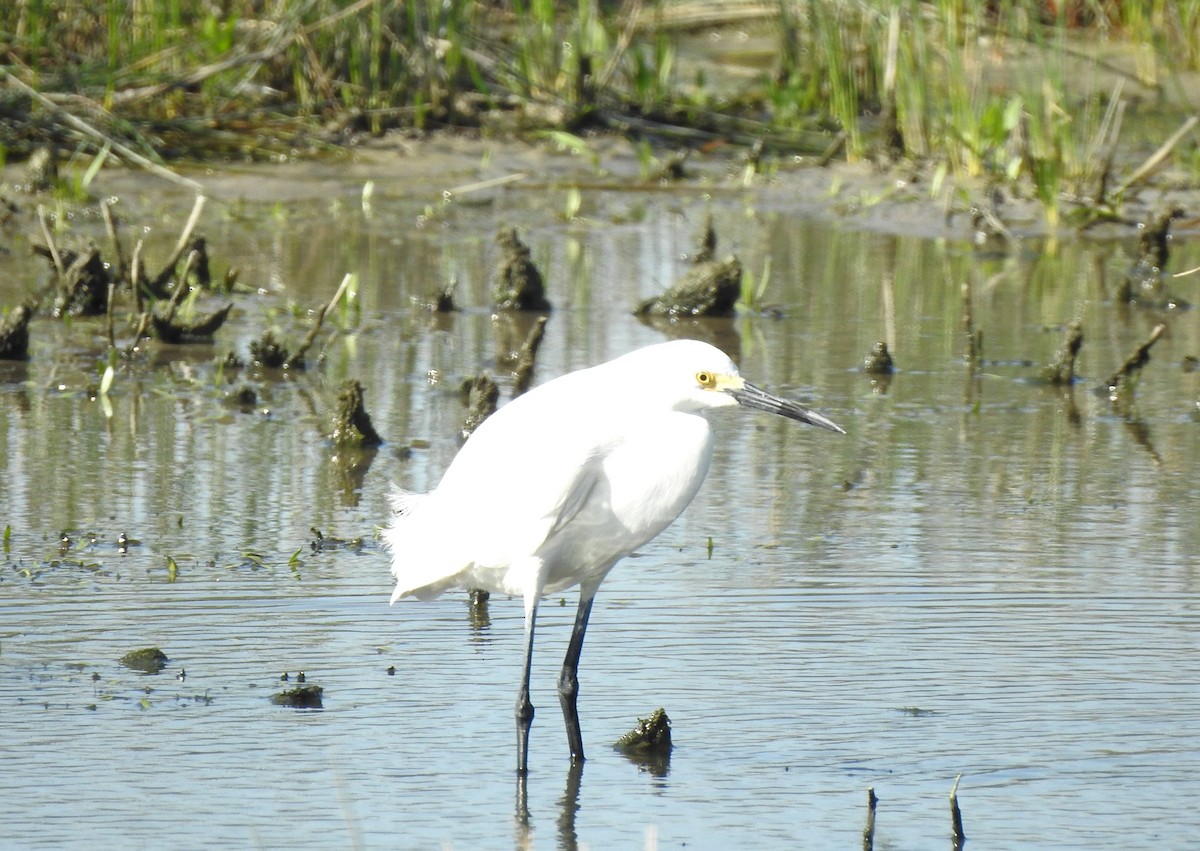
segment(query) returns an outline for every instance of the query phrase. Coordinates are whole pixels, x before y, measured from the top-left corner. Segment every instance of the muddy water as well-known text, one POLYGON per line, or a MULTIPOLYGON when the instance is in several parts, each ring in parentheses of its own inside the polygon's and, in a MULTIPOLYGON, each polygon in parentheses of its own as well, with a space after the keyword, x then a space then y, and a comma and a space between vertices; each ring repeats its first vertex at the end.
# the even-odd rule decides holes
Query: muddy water
MULTIPOLYGON (((28 364, 0 364, 0 510, 11 533, 0 559, 0 746, 6 793, 0 800, 4 847, 457 847, 858 847, 869 786, 880 796, 876 847, 923 849, 950 845, 947 795, 956 775, 970 847, 1179 848, 1200 833, 1200 684, 1196 672, 1200 615, 1200 433, 1194 413, 1200 379, 1180 366, 1200 345, 1195 314, 1175 315, 1126 411, 1090 392, 1163 317, 1116 307, 1112 296, 1130 253, 1123 243, 1029 243, 1007 253, 982 253, 961 240, 882 235, 861 197, 841 199, 851 218, 830 224, 790 177, 743 192, 718 174, 677 192, 585 187, 578 219, 563 221, 567 192, 552 179, 579 164, 514 154, 393 167, 384 163, 212 175, 204 226, 218 271, 232 263, 253 287, 212 347, 154 348, 116 375, 107 409, 94 395, 105 332, 100 324, 37 322, 28 364), (846 438, 751 414, 716 417, 720 443, 709 482, 679 523, 613 572, 599 595, 583 663, 580 708, 590 757, 581 776, 570 775, 553 686, 574 609, 571 595, 543 606, 533 699, 537 706, 525 807, 519 807, 513 772, 513 708, 521 645, 521 604, 493 598, 487 620, 473 619, 463 596, 388 607, 387 561, 373 534, 386 515, 389 483, 431 487, 454 454, 463 411, 455 388, 524 334, 522 323, 494 320, 485 307, 499 225, 520 224, 556 305, 538 363, 538 381, 669 336, 701 336, 723 345, 756 381, 810 401, 848 428, 846 438), (630 317, 631 306, 677 277, 709 211, 722 240, 757 275, 770 257, 769 315, 654 329, 630 317), (246 349, 267 320, 294 342, 347 270, 358 273, 361 315, 331 339, 323 365, 293 376, 216 369, 214 358, 246 349), (372 458, 335 453, 321 438, 341 380, 358 378, 384 445, 372 458), (676 747, 667 769, 634 765, 607 746, 659 705, 672 717, 676 747), (1055 391, 1032 380, 1075 316, 1086 333, 1077 388, 1055 391), (301 672, 324 689, 324 711, 294 711, 269 702, 301 672), (969 284, 986 360, 974 373, 962 361, 963 284, 969 284), (900 370, 885 388, 857 368, 875 341, 888 340, 900 370), (454 277, 462 313, 435 319, 413 305, 454 277), (143 646, 159 646, 171 659, 157 676, 127 671, 116 660, 143 646), (442 190, 512 173, 530 175, 515 183, 442 196, 442 190), (258 393, 249 411, 224 400, 242 384, 258 393), (360 203, 363 180, 377 181, 368 210, 360 203)), ((136 177, 107 177, 128 229, 145 224, 150 266, 168 250, 191 202, 136 177)), ((5 303, 46 277, 25 259, 29 214, 5 232, 5 303)), ((1200 265, 1200 250, 1181 240, 1177 268, 1200 265)), ((81 216, 71 233, 101 237, 100 224, 81 216)))

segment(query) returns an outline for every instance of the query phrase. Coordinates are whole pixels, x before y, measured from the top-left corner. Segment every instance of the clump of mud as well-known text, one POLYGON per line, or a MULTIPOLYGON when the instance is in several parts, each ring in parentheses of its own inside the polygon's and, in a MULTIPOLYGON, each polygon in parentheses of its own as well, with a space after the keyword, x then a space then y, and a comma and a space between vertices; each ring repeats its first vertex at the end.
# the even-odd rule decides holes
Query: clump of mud
POLYGON ((532 260, 530 250, 519 238, 515 228, 504 228, 497 234, 496 241, 501 246, 502 256, 493 288, 493 301, 496 309, 540 312, 548 312, 553 308, 546 297, 542 275, 532 260))
POLYGON ((331 437, 332 443, 337 446, 353 446, 374 447, 382 444, 383 440, 373 427, 370 416, 365 409, 363 387, 357 380, 351 379, 345 382, 339 395, 331 437))
POLYGON ((863 369, 866 374, 876 376, 891 376, 895 370, 894 361, 888 349, 886 342, 880 341, 875 343, 864 359, 863 369))
POLYGON ((693 265, 677 283, 666 292, 641 302, 634 310, 634 315, 642 317, 670 317, 689 316, 727 317, 733 315, 741 293, 743 269, 740 261, 732 255, 723 261, 715 260, 716 235, 710 220, 700 240, 700 247, 693 259, 693 265))
POLYGON ((460 431, 461 439, 467 439, 481 423, 497 409, 500 389, 490 375, 485 372, 464 381, 461 388, 467 404, 467 413, 460 431))

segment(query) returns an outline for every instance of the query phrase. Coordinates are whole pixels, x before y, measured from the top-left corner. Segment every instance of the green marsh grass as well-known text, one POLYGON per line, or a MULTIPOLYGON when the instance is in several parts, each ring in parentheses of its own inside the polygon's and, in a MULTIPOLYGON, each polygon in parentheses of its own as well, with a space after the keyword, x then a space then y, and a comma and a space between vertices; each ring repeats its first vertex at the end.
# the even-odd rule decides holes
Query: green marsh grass
MULTIPOLYGON (((1103 152, 1115 142, 1111 91, 1096 95, 1073 90, 1081 62, 1098 70, 1113 49, 1134 62, 1137 85, 1187 93, 1182 74, 1200 69, 1200 0, 1056 4, 1033 0, 988 5, 962 0, 782 0, 763 24, 776 38, 772 67, 731 99, 698 72, 683 79, 676 31, 661 23, 668 5, 628 2, 618 7, 595 0, 519 0, 509 5, 460 0, 326 0, 126 1, 23 0, 0 7, 0 66, 43 92, 62 92, 91 117, 100 109, 105 132, 162 154, 265 156, 289 155, 361 133, 458 127, 578 134, 595 120, 608 129, 636 126, 635 120, 652 119, 659 128, 722 127, 717 117, 753 120, 760 133, 786 148, 789 133, 823 128, 829 148, 852 160, 877 156, 879 151, 942 168, 945 176, 1007 185, 1041 202, 1048 223, 1060 221, 1063 196, 1097 191, 1103 152), (881 146, 881 116, 891 114, 899 142, 881 146)), ((1 155, 34 142, 7 134, 0 138, 1 155)), ((1200 165, 1184 160, 1195 177, 1200 165)))

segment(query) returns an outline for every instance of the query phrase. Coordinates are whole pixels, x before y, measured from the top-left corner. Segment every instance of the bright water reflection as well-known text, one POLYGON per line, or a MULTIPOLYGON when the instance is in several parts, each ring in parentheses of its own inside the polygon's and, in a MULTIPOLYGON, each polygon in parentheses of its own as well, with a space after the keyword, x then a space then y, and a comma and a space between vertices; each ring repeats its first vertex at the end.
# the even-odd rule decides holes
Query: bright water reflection
POLYGON ((243 310, 216 347, 117 376, 110 418, 90 396, 99 327, 38 325, 30 363, 0 366, 0 507, 13 532, 0 567, 0 751, 6 783, 0 807, 5 847, 291 847, 298 840, 325 847, 859 847, 868 785, 881 797, 875 847, 923 849, 950 845, 946 795, 957 773, 970 848, 1181 847, 1200 832, 1192 800, 1200 789, 1200 684, 1195 673, 1200 617, 1196 379, 1177 365, 1200 348, 1194 315, 1174 317, 1126 416, 1089 391, 1160 319, 1113 307, 1112 280, 1127 258, 1110 246, 1063 245, 1055 255, 986 258, 961 245, 840 231, 793 215, 783 189, 717 198, 588 193, 588 220, 565 226, 531 193, 498 190, 485 205, 448 210, 446 224, 408 229, 425 204, 379 197, 372 218, 297 205, 286 222, 214 215, 209 244, 227 245, 281 328, 292 329, 288 300, 319 304, 348 268, 363 278, 361 331, 335 339, 324 367, 284 380, 249 374, 260 400, 251 414, 219 401, 235 376, 218 376, 210 359, 257 336, 258 307, 243 310), (455 387, 506 348, 484 309, 432 321, 409 302, 456 274, 463 305, 484 304, 498 223, 520 219, 557 302, 538 366, 540 380, 664 337, 629 317, 629 306, 672 278, 710 207, 725 245, 756 271, 771 256, 771 290, 785 316, 667 330, 717 339, 757 382, 812 400, 851 432, 845 439, 758 416, 717 417, 720 443, 710 480, 682 520, 612 574, 599 595, 582 667, 581 715, 590 758, 581 774, 570 773, 553 684, 575 606, 543 606, 534 676, 536 706, 524 816, 512 773, 512 713, 521 647, 521 604, 495 598, 481 623, 460 596, 388 608, 387 560, 373 540, 391 482, 430 487, 453 455, 461 411, 455 387), (345 377, 362 380, 376 427, 390 442, 356 472, 320 440, 325 414, 345 377), (666 772, 644 771, 606 746, 660 704, 673 719, 677 746, 666 772), (1033 385, 1023 359, 1048 360, 1066 320, 1084 319, 1083 384, 1068 392, 1033 385), (300 713, 271 705, 282 671, 325 687, 325 711, 300 713), (970 283, 988 360, 978 376, 962 364, 962 283, 970 283), (875 339, 891 341, 902 370, 883 393, 855 368, 875 339), (115 662, 130 648, 159 645, 172 659, 160 676, 135 675, 115 662), (363 547, 312 548, 314 526, 328 537, 364 537, 363 547), (141 542, 122 555, 115 544, 121 531, 141 542))

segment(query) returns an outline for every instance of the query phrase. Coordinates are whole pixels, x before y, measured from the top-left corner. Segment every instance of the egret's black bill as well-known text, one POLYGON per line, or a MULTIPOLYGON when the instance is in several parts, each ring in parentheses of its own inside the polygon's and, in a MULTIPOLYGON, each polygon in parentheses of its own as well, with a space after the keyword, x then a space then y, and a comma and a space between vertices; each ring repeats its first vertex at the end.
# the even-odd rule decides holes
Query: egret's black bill
POLYGON ((765 411, 844 434, 844 429, 829 419, 794 401, 785 399, 770 393, 747 382, 740 388, 726 390, 743 407, 765 411))

